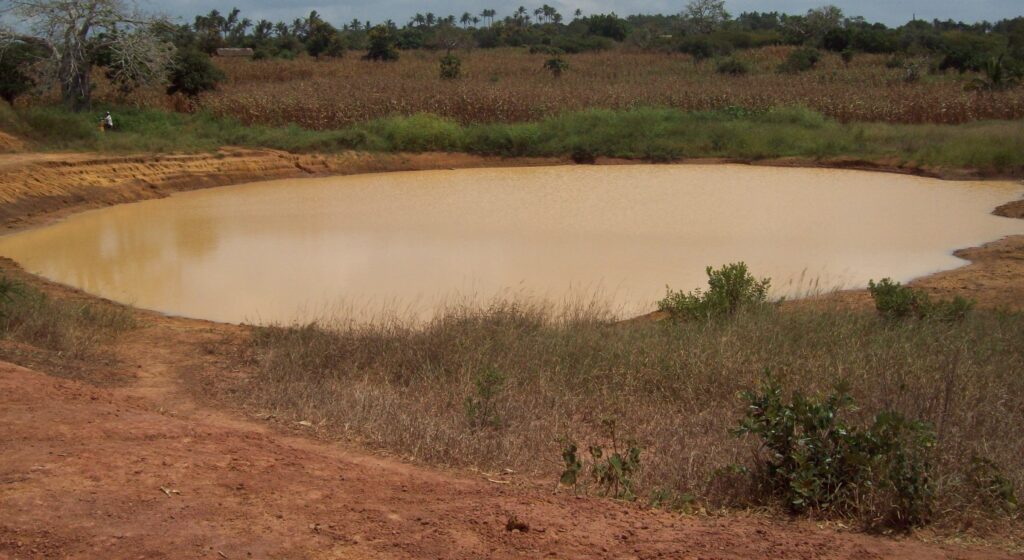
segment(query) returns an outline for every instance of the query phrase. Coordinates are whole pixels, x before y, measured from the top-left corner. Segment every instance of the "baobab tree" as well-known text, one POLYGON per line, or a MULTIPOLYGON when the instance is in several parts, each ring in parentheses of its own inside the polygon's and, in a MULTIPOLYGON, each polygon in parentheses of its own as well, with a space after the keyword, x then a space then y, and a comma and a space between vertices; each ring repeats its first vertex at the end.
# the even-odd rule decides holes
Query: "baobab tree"
POLYGON ((45 47, 46 55, 35 67, 40 73, 37 83, 44 87, 58 86, 63 101, 70 109, 79 110, 89 107, 91 92, 90 77, 93 65, 98 61, 107 67, 107 75, 123 89, 146 83, 164 81, 174 53, 174 46, 160 39, 153 26, 164 21, 140 12, 124 0, 8 0, 0 12, 19 18, 45 47))

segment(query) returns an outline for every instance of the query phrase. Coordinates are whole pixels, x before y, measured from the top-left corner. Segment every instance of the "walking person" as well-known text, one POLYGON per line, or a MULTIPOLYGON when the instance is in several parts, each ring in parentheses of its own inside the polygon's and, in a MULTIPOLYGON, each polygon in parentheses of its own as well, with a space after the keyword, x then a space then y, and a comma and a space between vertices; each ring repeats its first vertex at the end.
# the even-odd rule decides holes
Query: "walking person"
POLYGON ((114 125, 111 113, 108 110, 105 115, 101 121, 101 125, 103 130, 112 130, 114 127, 114 125))

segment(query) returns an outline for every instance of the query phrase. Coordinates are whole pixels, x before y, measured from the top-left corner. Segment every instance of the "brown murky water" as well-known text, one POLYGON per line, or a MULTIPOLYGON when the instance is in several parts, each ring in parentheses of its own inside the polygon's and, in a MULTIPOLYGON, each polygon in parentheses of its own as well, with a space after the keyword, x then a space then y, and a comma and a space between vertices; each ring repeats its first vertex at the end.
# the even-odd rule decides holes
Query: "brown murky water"
POLYGON ((901 280, 964 264, 950 251, 1024 232, 1024 222, 990 215, 991 208, 1024 194, 1024 189, 1013 183, 952 182, 868 172, 739 166, 633 165, 629 166, 583 166, 416 172, 265 182, 195 192, 84 213, 57 224, 0 238, 0 253, 21 262, 27 270, 111 299, 174 314, 231 322, 283 322, 336 314, 362 320, 386 310, 425 318, 445 303, 488 300, 497 296, 554 299, 594 297, 606 299, 623 314, 649 311, 668 285, 689 289, 705 285, 704 266, 745 260, 756 274, 773 278, 774 294, 792 296, 811 290, 864 286, 870 278, 892 277, 901 280))

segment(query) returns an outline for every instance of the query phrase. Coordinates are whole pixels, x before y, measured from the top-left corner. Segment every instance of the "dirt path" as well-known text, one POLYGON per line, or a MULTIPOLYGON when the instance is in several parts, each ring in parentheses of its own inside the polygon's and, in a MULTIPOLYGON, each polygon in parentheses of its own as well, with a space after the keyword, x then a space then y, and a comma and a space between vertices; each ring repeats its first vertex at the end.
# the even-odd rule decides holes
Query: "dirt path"
MULTIPOLYGON (((842 532, 803 521, 770 520, 759 516, 702 517, 673 514, 606 500, 552 494, 550 485, 505 473, 446 472, 413 466, 311 437, 317 428, 261 422, 193 398, 193 388, 241 375, 226 357, 248 332, 244 328, 166 317, 138 311, 139 327, 103 350, 103 386, 52 376, 0 361, 0 558, 587 558, 963 558, 1013 558, 1009 553, 842 532), (530 527, 526 532, 505 530, 512 516, 530 527)), ((288 155, 241 152, 223 156, 175 156, 156 161, 114 161, 42 156, 0 161, 0 219, 10 227, 24 227, 89 207, 157 196, 181 189, 245 179, 252 161, 284 173, 304 173, 288 155), (189 169, 211 166, 197 183, 188 183, 189 169)), ((1024 262, 1024 241, 1011 238, 977 258, 985 274, 969 273, 982 291, 1009 300, 1018 292, 993 290, 991 280, 1013 288, 1024 262)), ((93 299, 83 293, 28 276, 9 263, 0 263, 0 269, 59 297, 93 299)), ((456 166, 437 155, 417 160, 392 160, 395 166, 456 166)), ((387 168, 387 164, 353 155, 353 169, 387 168)), ((487 160, 466 157, 465 165, 483 165, 487 160)))

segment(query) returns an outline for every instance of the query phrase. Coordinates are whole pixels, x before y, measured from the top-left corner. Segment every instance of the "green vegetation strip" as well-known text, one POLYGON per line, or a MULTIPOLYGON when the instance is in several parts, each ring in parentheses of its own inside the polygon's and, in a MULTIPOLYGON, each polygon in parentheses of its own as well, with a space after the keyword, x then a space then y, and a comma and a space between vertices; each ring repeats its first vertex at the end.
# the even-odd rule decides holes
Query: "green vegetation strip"
POLYGON ((202 113, 185 114, 146 109, 112 107, 118 129, 107 133, 98 129, 98 113, 75 113, 49 106, 15 110, 0 105, 0 129, 32 141, 37 149, 112 152, 175 152, 210 151, 226 145, 272 148, 296 152, 338 152, 348 150, 383 152, 449 151, 502 156, 569 156, 582 163, 604 156, 663 162, 702 157, 736 158, 753 160, 787 157, 813 159, 850 158, 887 164, 971 170, 1000 175, 1024 175, 1024 121, 993 121, 954 125, 907 125, 872 123, 840 123, 804 108, 782 108, 765 111, 727 110, 708 112, 687 112, 664 108, 641 108, 627 111, 593 110, 567 113, 533 123, 464 125, 427 114, 377 120, 339 130, 314 131, 295 127, 245 126, 239 122, 202 113))

